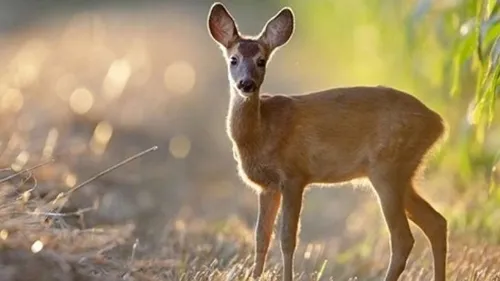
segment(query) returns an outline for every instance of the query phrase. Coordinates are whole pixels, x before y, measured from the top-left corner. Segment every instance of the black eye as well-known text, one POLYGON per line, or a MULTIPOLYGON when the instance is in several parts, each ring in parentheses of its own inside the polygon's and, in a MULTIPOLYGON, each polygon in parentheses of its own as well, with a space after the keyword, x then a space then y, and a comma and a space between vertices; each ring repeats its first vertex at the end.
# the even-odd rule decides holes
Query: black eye
POLYGON ((233 56, 233 57, 230 58, 230 63, 233 67, 234 66, 238 63, 237 58, 233 56))
POLYGON ((260 67, 265 67, 266 63, 267 62, 263 59, 259 59, 257 62, 257 66, 260 67))

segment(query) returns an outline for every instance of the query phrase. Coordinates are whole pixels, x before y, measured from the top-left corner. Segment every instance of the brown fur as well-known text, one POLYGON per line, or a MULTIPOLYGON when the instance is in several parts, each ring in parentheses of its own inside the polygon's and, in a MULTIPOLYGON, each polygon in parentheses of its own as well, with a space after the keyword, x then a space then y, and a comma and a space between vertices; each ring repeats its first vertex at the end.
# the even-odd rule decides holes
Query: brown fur
POLYGON ((397 281, 403 270, 414 242, 408 223, 408 218, 417 224, 429 238, 434 256, 435 281, 444 281, 446 272, 447 230, 447 221, 415 192, 413 180, 424 157, 444 132, 444 123, 440 116, 411 95, 392 88, 364 86, 338 88, 294 96, 266 95, 258 93, 262 82, 258 73, 249 73, 255 66, 255 57, 269 59, 275 49, 286 43, 293 30, 293 15, 288 8, 282 10, 266 24, 261 34, 256 38, 248 38, 240 35, 232 18, 222 4, 216 3, 212 7, 209 17, 209 28, 213 37, 221 46, 228 60, 234 55, 253 60, 240 60, 239 65, 229 66, 231 88, 230 103, 227 119, 227 132, 233 144, 233 149, 240 176, 257 191, 259 198, 259 213, 256 230, 254 277, 258 277, 262 273, 270 241, 272 227, 280 204, 283 218, 281 228, 281 246, 283 257, 283 281, 293 280, 293 262, 304 188, 312 184, 332 184, 365 177, 369 179, 378 197, 391 237, 391 260, 385 277, 385 281, 397 281), (242 93, 235 85, 242 74, 248 76, 258 82, 257 92, 242 93), (233 34, 237 34, 233 39, 220 37, 220 34, 233 34))
POLYGON ((241 56, 246 57, 253 57, 260 53, 261 49, 260 44, 254 41, 250 40, 238 40, 240 41, 236 44, 237 48, 237 51, 241 56))

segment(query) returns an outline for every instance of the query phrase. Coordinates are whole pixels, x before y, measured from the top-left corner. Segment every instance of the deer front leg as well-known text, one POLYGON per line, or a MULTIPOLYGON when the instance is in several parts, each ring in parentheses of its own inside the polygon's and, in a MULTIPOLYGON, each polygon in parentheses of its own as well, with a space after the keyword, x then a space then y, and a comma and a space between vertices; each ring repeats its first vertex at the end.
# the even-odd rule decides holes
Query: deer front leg
POLYGON ((283 187, 282 194, 282 214, 281 237, 280 236, 283 262, 283 281, 292 281, 294 272, 294 253, 295 255, 297 237, 299 226, 300 213, 302 208, 303 186, 294 184, 288 184, 283 187))
POLYGON ((255 254, 253 274, 252 274, 254 278, 258 278, 262 273, 265 263, 271 239, 273 227, 279 206, 281 196, 279 192, 273 191, 264 191, 259 194, 258 201, 258 216, 255 231, 255 254))

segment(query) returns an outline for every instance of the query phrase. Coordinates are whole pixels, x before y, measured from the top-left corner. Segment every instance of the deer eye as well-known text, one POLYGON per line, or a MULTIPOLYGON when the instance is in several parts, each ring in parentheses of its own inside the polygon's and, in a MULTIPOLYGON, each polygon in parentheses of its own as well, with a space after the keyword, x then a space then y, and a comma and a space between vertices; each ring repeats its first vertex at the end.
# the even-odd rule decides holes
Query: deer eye
POLYGON ((266 63, 267 62, 263 59, 258 59, 257 62, 257 66, 260 67, 265 67, 266 63))
POLYGON ((237 65, 238 61, 236 57, 232 56, 230 59, 230 64, 233 66, 237 65))

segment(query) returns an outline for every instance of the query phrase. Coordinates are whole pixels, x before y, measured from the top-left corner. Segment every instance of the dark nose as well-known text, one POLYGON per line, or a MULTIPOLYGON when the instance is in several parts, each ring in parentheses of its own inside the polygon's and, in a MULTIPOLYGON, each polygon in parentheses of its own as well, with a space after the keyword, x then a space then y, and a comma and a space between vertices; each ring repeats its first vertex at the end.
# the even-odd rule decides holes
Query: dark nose
POLYGON ((254 81, 250 80, 251 79, 247 79, 245 80, 240 80, 237 85, 238 89, 244 92, 251 92, 255 91, 256 86, 254 81))

